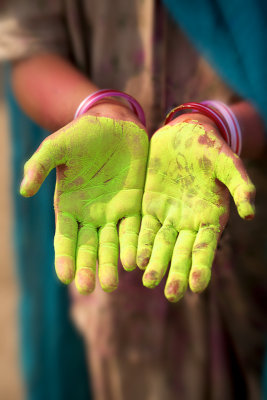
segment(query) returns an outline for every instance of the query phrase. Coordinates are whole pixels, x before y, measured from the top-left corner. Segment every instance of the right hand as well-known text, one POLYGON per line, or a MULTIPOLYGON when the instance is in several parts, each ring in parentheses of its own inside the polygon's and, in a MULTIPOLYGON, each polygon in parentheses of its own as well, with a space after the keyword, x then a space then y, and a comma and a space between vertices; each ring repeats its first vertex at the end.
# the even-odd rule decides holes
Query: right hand
POLYGON ((141 215, 141 206, 144 184, 148 150, 148 138, 145 129, 131 110, 119 103, 107 100, 95 105, 89 112, 46 138, 25 165, 23 178, 20 191, 23 196, 28 197, 33 196, 39 189, 46 177, 53 168, 57 167, 57 177, 54 201, 56 220, 56 230, 54 243, 55 251, 55 266, 58 277, 64 283, 68 284, 75 278, 76 287, 81 294, 93 292, 95 285, 96 263, 98 258, 98 270, 100 284, 105 291, 113 291, 118 286, 118 272, 117 267, 120 242, 120 256, 123 267, 128 271, 136 267, 136 254, 141 215), (117 230, 119 220, 119 236, 117 230))
POLYGON ((143 282, 146 287, 153 288, 159 284, 170 266, 165 289, 165 296, 170 301, 175 302, 182 298, 189 284, 192 291, 198 293, 203 291, 210 281, 212 265, 218 241, 226 225, 229 215, 229 192, 231 193, 241 218, 252 219, 254 215, 254 204, 255 188, 250 179, 240 158, 234 154, 222 138, 216 126, 212 121, 200 114, 191 115, 183 114, 167 125, 159 129, 153 136, 151 140, 145 189, 143 200, 143 216, 139 239, 137 260, 140 268, 145 270, 143 282))

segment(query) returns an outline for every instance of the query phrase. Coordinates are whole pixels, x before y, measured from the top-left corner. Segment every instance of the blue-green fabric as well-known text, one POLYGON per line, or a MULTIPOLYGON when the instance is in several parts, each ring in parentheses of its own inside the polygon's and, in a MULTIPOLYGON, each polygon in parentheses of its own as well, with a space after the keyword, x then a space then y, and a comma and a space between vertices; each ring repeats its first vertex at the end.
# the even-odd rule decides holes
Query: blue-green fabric
POLYGON ((33 153, 47 134, 44 130, 31 121, 21 110, 15 100, 10 87, 8 69, 6 73, 6 96, 9 113, 11 138, 13 182, 12 186, 14 211, 14 231, 16 258, 16 265, 19 278, 20 294, 20 301, 19 312, 21 335, 20 343, 22 364, 22 371, 26 388, 26 398, 30 400, 87 400, 91 398, 89 388, 84 346, 81 338, 75 329, 69 317, 69 303, 67 287, 61 284, 57 278, 54 269, 54 257, 53 246, 54 224, 53 195, 55 180, 55 174, 50 174, 37 195, 32 198, 24 199, 19 194, 19 188, 25 162, 33 153))
POLYGON ((192 0, 188 1, 178 0, 163 0, 171 15, 191 40, 194 45, 231 87, 244 98, 251 101, 258 109, 267 124, 267 28, 267 1, 263 0, 192 0))

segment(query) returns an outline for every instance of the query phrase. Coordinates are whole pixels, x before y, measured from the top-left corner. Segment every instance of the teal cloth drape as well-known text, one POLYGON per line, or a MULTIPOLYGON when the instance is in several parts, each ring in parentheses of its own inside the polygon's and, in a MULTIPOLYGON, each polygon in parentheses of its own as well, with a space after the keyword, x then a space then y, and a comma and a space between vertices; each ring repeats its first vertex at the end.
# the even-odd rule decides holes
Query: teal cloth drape
POLYGON ((267 2, 263 0, 191 0, 187 1, 177 0, 163 0, 163 1, 173 18, 184 31, 198 50, 211 64, 226 82, 240 95, 254 104, 261 114, 267 126, 267 6, 267 2))
POLYGON ((9 72, 7 67, 6 74, 6 96, 9 113, 12 151, 12 161, 13 181, 12 185, 14 212, 14 229, 16 264, 19 279, 20 295, 20 305, 19 312, 21 336, 20 341, 22 368, 26 390, 26 398, 30 400, 87 400, 91 398, 89 388, 84 346, 81 338, 75 329, 69 317, 69 302, 67 288, 58 281, 54 269, 54 256, 53 247, 54 225, 53 196, 55 180, 55 174, 51 173, 42 186, 38 194, 32 198, 24 199, 19 194, 19 187, 22 176, 24 163, 33 153, 48 133, 31 121, 20 109, 13 96, 9 80, 9 72))

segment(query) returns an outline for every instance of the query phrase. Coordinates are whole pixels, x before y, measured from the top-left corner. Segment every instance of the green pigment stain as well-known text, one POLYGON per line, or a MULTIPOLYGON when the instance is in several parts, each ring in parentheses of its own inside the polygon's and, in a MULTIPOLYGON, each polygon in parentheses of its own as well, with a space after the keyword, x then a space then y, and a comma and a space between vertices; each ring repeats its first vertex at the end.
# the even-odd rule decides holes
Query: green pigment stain
POLYGON ((59 131, 47 137, 25 166, 20 192, 23 196, 28 197, 34 195, 38 190, 46 177, 53 168, 57 167, 57 176, 54 200, 56 219, 56 230, 54 243, 55 249, 55 265, 57 274, 60 280, 68 285, 74 278, 78 290, 84 294, 94 291, 97 259, 99 263, 99 281, 105 291, 112 291, 118 286, 118 273, 117 269, 119 252, 119 242, 121 243, 122 263, 127 270, 135 268, 137 241, 141 217, 141 207, 145 177, 148 149, 148 138, 145 131, 132 122, 122 121, 104 117, 84 116, 74 121, 59 131), (122 220, 124 227, 118 236, 117 223, 122 220))
POLYGON ((211 130, 205 130, 205 126, 194 121, 165 126, 157 131, 152 138, 151 142, 145 189, 143 201, 143 212, 144 216, 139 237, 137 259, 140 269, 147 265, 143 278, 144 285, 149 288, 153 288, 159 284, 170 265, 169 273, 165 289, 165 296, 171 301, 177 301, 183 296, 188 284, 193 292, 202 292, 207 286, 211 276, 211 269, 218 241, 228 219, 229 211, 229 190, 232 195, 239 213, 242 218, 248 219, 254 216, 253 198, 255 193, 255 189, 248 176, 239 157, 232 153, 223 140, 211 130))

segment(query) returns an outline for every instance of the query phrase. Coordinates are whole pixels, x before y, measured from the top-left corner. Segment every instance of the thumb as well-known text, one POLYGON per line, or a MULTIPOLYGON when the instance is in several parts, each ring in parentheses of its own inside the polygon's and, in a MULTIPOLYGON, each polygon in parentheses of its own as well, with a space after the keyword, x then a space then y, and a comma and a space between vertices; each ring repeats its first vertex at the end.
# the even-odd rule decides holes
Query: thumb
POLYGON ((251 181, 247 173, 243 163, 241 159, 235 154, 227 154, 222 152, 219 156, 216 167, 216 175, 219 180, 226 185, 230 192, 233 198, 237 208, 239 214, 241 218, 249 220, 253 218, 255 214, 255 209, 254 202, 256 191, 255 187, 251 181))
MULTIPOLYGON (((60 164, 59 155, 59 148, 58 143, 55 143, 55 139, 51 139, 48 136, 41 144, 37 150, 29 160, 25 163, 24 168, 24 177, 21 183, 20 190, 20 194, 25 197, 30 197, 37 193, 46 177, 55 166, 60 164)), ((62 156, 62 150, 61 153, 62 156)))

